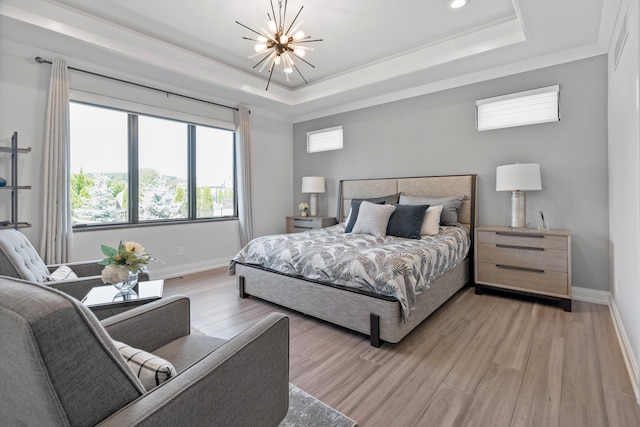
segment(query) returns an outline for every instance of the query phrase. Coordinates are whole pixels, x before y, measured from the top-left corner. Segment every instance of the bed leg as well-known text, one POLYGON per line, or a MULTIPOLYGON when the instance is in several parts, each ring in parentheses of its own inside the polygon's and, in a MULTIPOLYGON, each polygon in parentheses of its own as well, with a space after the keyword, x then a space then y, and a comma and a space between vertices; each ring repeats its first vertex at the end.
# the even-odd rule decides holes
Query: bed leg
POLYGON ((380 318, 378 315, 371 313, 370 316, 370 341, 371 345, 377 348, 381 346, 382 342, 380 339, 380 318))
POLYGON ((239 296, 240 298, 244 298, 248 296, 245 292, 245 277, 243 276, 238 276, 238 286, 239 296))
POLYGON ((475 294, 478 295, 483 295, 484 291, 484 288, 483 290, 482 286, 476 284, 475 287, 475 294))

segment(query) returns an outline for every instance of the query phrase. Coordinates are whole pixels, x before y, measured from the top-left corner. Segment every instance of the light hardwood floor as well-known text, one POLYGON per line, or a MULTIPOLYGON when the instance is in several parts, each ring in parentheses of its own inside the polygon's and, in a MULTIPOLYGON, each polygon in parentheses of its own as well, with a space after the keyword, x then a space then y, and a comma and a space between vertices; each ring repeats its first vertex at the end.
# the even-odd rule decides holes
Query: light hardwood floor
POLYGON ((357 421, 362 426, 601 426, 624 427, 640 426, 640 408, 636 403, 608 309, 604 306, 575 301, 571 314, 548 303, 489 293, 475 295, 472 288, 464 288, 398 344, 385 344, 380 348, 371 347, 367 337, 252 297, 238 299, 234 276, 227 275, 225 270, 214 270, 165 281, 165 295, 185 294, 191 298, 192 326, 211 336, 231 338, 270 312, 279 311, 290 316, 290 382, 357 421))

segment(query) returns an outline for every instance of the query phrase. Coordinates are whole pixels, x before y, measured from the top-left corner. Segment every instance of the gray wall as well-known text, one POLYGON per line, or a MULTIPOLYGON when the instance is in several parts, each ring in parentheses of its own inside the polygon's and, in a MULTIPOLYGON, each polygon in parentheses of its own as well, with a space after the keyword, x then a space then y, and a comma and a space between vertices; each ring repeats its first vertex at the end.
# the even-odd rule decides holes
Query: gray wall
POLYGON ((318 175, 327 177, 327 193, 319 198, 320 214, 335 216, 338 183, 341 179, 474 173, 479 175, 479 223, 487 225, 507 225, 509 221, 509 193, 495 191, 495 166, 517 162, 538 162, 541 167, 543 190, 527 193, 527 220, 534 228, 540 223, 538 211, 542 209, 551 228, 570 228, 573 232, 572 256, 573 286, 609 291, 607 123, 607 68, 606 55, 587 59, 360 110, 295 124, 293 133, 294 183, 293 212, 299 202, 309 197, 300 193, 302 175, 318 175), (545 86, 560 84, 561 121, 552 123, 481 132, 475 131, 475 100, 545 86), (342 124, 344 131, 344 150, 311 154, 306 153, 306 132, 342 124))

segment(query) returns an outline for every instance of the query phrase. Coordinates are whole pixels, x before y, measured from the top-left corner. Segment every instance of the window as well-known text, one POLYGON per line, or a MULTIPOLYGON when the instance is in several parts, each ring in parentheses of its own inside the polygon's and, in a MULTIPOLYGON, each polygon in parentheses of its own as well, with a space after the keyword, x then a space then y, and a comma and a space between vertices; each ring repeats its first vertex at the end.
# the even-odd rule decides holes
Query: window
POLYGON ((476 101, 477 119, 477 130, 480 131, 551 122, 560 120, 559 113, 559 85, 547 87, 500 96, 476 101))
POLYGON ((134 113, 72 101, 70 106, 71 126, 71 185, 72 221, 75 226, 87 226, 129 224, 237 217, 235 188, 235 135, 233 131, 177 120, 134 113))
POLYGON ((318 152, 342 149, 343 147, 343 131, 342 126, 337 126, 335 127, 307 132, 307 149, 308 153, 314 153, 318 152))

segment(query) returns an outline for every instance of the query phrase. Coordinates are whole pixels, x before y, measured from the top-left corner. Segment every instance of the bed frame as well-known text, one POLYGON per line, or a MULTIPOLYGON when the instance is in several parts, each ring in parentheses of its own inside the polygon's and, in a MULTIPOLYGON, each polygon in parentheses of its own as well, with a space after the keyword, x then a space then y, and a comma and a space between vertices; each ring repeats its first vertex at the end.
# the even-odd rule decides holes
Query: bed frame
MULTIPOLYGON (((473 241, 470 252, 464 262, 430 283, 430 289, 417 295, 415 309, 405 323, 398 301, 378 298, 289 276, 255 267, 236 263, 236 279, 240 297, 254 296, 370 336, 371 345, 379 347, 383 341, 397 343, 406 335, 473 278, 473 241)), ((337 219, 342 222, 347 216, 352 199, 378 197, 399 193, 418 196, 440 197, 464 195, 465 199, 458 213, 458 220, 469 230, 472 240, 477 222, 477 174, 405 178, 396 178, 340 181, 337 219)))

